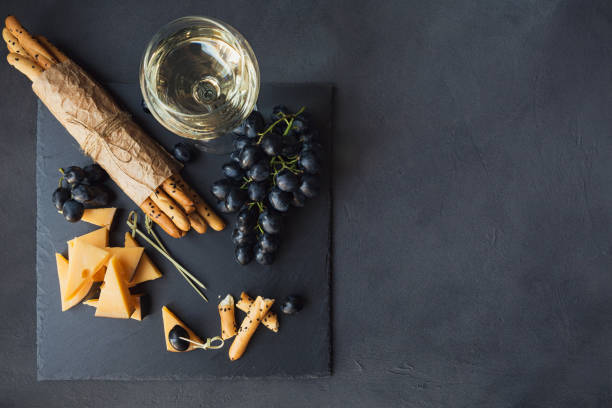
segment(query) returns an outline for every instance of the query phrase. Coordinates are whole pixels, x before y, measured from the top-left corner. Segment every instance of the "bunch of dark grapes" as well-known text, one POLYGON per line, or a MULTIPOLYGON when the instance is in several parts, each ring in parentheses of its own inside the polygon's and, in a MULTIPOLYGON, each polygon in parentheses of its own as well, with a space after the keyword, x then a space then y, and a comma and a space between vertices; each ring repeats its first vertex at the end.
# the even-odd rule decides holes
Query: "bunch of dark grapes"
POLYGON ((223 165, 224 178, 212 184, 212 193, 218 200, 218 207, 221 212, 228 213, 238 212, 232 236, 235 247, 235 260, 244 266, 254 259, 263 266, 272 264, 280 245, 280 234, 284 215, 293 207, 303 207, 307 199, 318 195, 320 186, 319 178, 321 146, 318 142, 318 134, 311 124, 303 108, 293 114, 285 106, 276 106, 273 110, 271 119, 267 124, 260 112, 254 111, 241 126, 234 130, 234 150, 230 156, 230 161, 223 165))
POLYGON ((102 184, 108 177, 106 172, 97 164, 91 164, 83 168, 76 166, 71 166, 65 169, 60 168, 61 177, 58 184, 58 188, 53 192, 52 199, 53 203, 59 212, 61 212, 68 221, 72 222, 76 222, 80 220, 86 207, 103 207, 108 205, 113 198, 111 191, 102 184))

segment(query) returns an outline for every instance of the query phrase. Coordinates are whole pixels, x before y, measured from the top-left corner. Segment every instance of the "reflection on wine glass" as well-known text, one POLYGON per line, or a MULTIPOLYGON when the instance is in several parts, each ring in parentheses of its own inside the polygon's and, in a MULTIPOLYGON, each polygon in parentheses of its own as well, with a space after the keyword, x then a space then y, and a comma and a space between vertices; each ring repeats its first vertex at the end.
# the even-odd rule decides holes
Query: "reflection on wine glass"
POLYGON ((198 140, 198 146, 207 151, 224 154, 231 146, 231 137, 225 135, 244 121, 253 109, 258 96, 260 79, 258 64, 250 45, 239 32, 225 23, 206 17, 189 16, 177 19, 162 27, 149 42, 142 59, 140 70, 140 84, 143 97, 154 117, 170 131, 181 136, 198 140))

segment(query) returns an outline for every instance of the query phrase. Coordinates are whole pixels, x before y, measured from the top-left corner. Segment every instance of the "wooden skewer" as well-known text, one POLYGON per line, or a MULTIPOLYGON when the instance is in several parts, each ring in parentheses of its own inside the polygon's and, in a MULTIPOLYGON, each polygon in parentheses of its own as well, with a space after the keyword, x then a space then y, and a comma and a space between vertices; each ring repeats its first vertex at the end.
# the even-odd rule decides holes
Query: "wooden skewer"
POLYGON ((46 49, 50 51, 57 60, 61 63, 66 61, 70 59, 46 38, 47 37, 41 36, 37 36, 36 38, 46 49))
POLYGON ((25 75, 32 81, 33 81, 45 70, 29 57, 14 53, 7 54, 7 59, 8 63, 14 67, 19 71, 25 75))
POLYGON ((14 53, 26 56, 28 55, 27 52, 21 45, 18 41, 10 32, 5 26, 2 31, 2 36, 7 45, 8 50, 12 53, 14 53))
POLYGON ((16 17, 12 16, 8 16, 5 20, 5 24, 12 35, 16 37, 21 45, 34 60, 38 61, 40 56, 44 56, 47 60, 51 62, 51 65, 58 62, 53 55, 34 38, 30 34, 20 23, 16 17))

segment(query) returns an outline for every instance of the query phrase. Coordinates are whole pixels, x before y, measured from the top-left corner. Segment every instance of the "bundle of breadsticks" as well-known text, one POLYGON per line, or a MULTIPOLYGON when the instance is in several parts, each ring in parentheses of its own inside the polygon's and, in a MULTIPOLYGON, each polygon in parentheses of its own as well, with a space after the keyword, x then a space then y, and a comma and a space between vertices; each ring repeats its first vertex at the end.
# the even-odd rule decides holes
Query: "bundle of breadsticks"
POLYGON ((225 223, 211 208, 179 175, 181 165, 135 123, 127 112, 122 111, 109 94, 82 69, 43 36, 33 37, 14 16, 8 16, 2 34, 9 51, 7 58, 8 62, 31 80, 34 92, 80 145, 83 151, 104 168, 115 182, 146 214, 172 237, 181 238, 191 229, 203 234, 208 226, 217 231, 224 229, 225 223))

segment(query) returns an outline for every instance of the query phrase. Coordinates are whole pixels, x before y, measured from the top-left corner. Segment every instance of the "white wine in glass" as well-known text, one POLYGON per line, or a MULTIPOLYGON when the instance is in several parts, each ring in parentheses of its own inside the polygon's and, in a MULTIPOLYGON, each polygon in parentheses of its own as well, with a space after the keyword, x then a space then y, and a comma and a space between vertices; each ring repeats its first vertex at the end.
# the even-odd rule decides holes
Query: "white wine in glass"
POLYGON ((216 153, 224 153, 231 149, 231 137, 225 135, 246 119, 255 106, 259 91, 259 68, 253 51, 242 35, 229 25, 210 18, 193 16, 178 19, 169 23, 156 33, 145 50, 141 64, 140 83, 144 99, 153 116, 170 131, 181 136, 198 140, 198 146, 204 150, 216 153))

